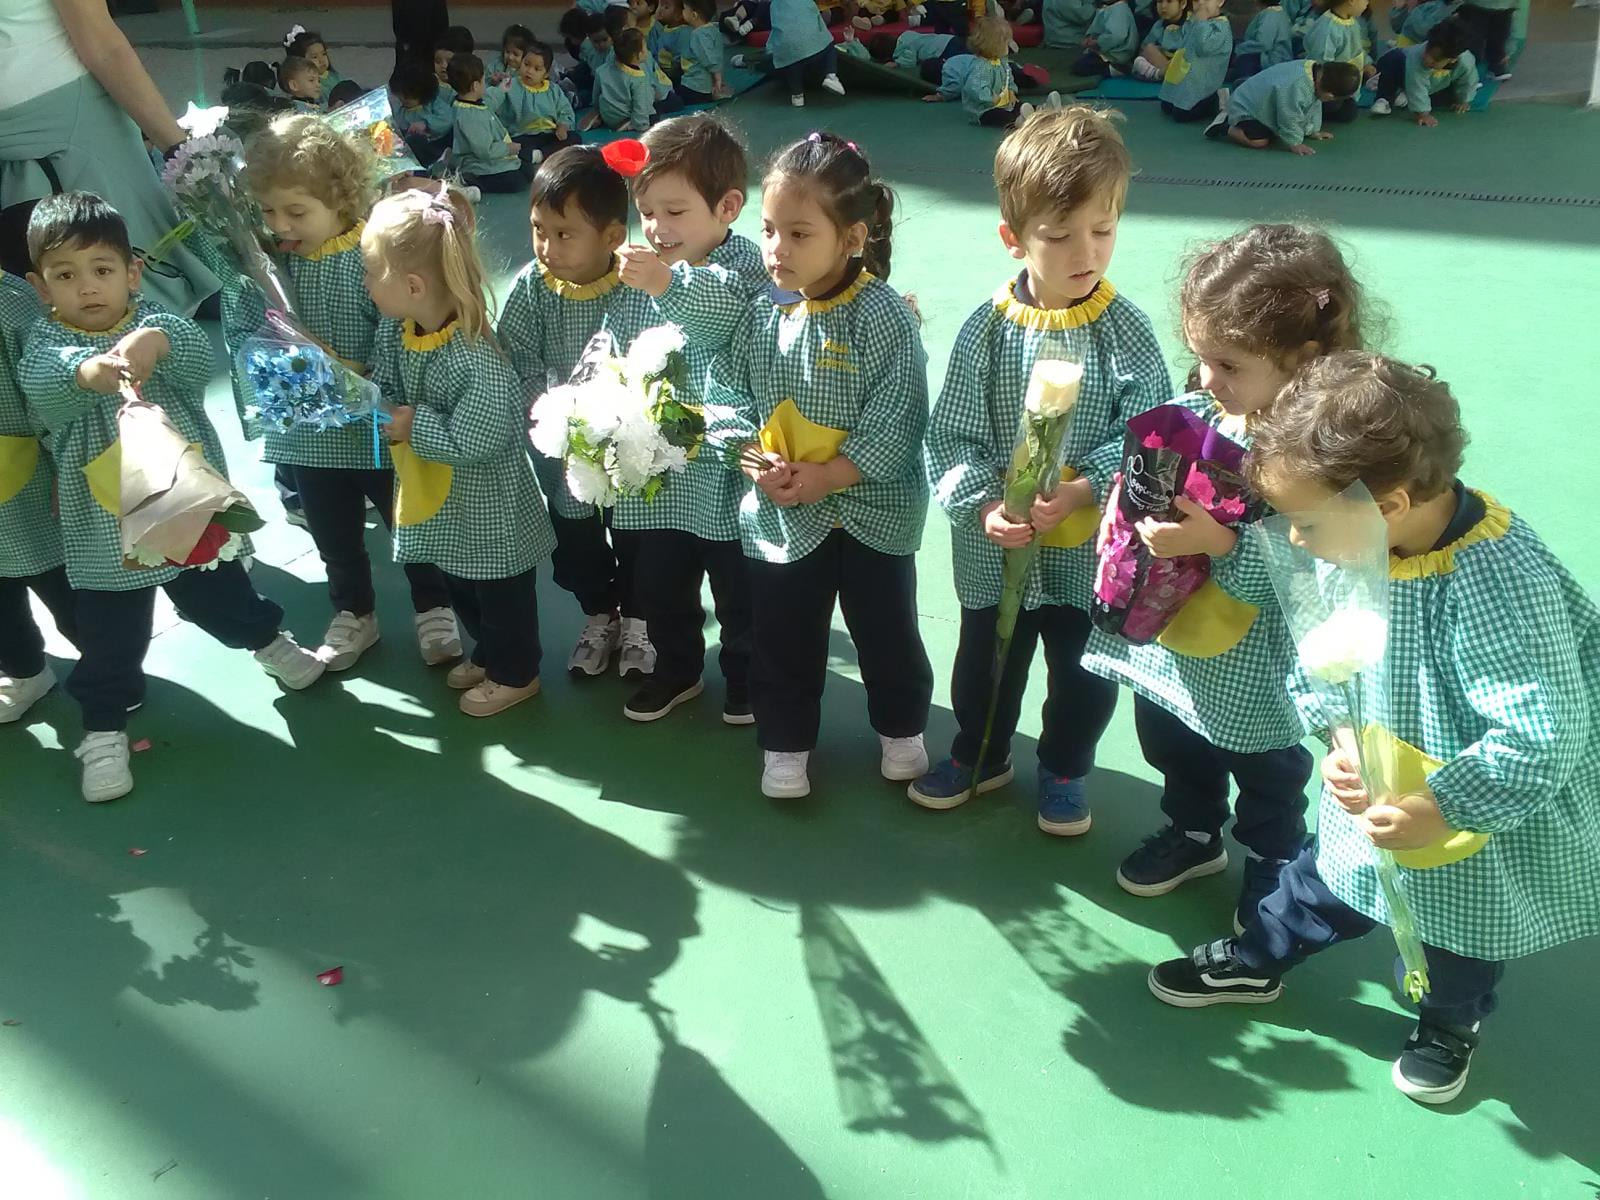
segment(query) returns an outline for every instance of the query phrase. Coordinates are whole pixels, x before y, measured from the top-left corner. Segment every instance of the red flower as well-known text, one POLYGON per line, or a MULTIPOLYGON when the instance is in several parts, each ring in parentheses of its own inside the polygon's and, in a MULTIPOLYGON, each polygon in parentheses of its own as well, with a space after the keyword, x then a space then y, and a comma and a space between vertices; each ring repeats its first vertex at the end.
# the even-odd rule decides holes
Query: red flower
POLYGON ((624 178, 631 179, 640 174, 651 158, 648 149, 639 139, 620 139, 609 143, 602 147, 602 157, 609 167, 624 178))
POLYGON ((211 523, 205 529, 187 559, 179 565, 187 567, 197 566, 212 562, 231 535, 228 530, 215 523, 211 523))

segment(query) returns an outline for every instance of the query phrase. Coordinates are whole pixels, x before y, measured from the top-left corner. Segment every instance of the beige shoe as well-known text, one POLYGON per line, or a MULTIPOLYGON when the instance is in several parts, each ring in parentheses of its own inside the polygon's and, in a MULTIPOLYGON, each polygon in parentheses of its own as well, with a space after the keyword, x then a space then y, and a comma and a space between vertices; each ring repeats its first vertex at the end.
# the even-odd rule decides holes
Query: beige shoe
POLYGON ((487 679, 462 695, 459 704, 460 709, 464 714, 475 717, 487 717, 497 714, 539 694, 540 684, 537 678, 524 687, 516 687, 500 684, 487 679))
POLYGON ((487 678, 485 668, 468 659, 458 664, 449 671, 446 678, 447 685, 453 689, 464 691, 484 683, 487 678))

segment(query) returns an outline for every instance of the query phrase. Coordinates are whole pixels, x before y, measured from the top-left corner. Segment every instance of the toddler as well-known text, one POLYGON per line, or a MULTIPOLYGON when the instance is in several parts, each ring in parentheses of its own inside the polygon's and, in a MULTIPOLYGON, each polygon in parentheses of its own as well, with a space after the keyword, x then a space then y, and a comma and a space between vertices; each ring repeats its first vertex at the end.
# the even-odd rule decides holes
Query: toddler
POLYGON ((322 107, 329 107, 333 89, 345 79, 332 66, 325 41, 321 34, 295 25, 285 37, 284 42, 286 57, 299 57, 309 62, 317 73, 319 91, 318 102, 322 107))
POLYGON ((771 10, 772 32, 767 48, 774 68, 780 72, 788 86, 793 107, 805 107, 805 79, 820 75, 822 88, 843 96, 845 90, 837 75, 837 54, 833 40, 813 0, 772 0, 771 10))
POLYGON ((1103 78, 1112 74, 1124 74, 1128 72, 1139 45, 1139 36, 1133 10, 1126 0, 1101 0, 1082 42, 1083 52, 1072 68, 1073 73, 1082 76, 1103 78))
MULTIPOLYGON (((1359 20, 1368 7, 1368 0, 1337 0, 1317 19, 1304 36, 1304 59, 1324 64, 1347 63, 1356 68, 1363 79, 1376 71, 1369 59, 1359 20)), ((1323 102, 1323 121, 1347 123, 1356 119, 1359 109, 1353 95, 1323 102)))
POLYGON ((1233 72, 1233 78, 1242 79, 1254 75, 1266 68, 1290 61, 1294 58, 1292 21, 1283 7, 1274 0, 1261 0, 1261 9, 1252 18, 1246 29, 1244 39, 1237 44, 1233 72))
POLYGON ((452 147, 452 164, 466 186, 497 193, 522 191, 531 176, 531 169, 521 159, 518 148, 498 116, 485 102, 484 65, 475 54, 453 54, 447 69, 450 87, 455 93, 455 124, 452 147))
POLYGON ((1306 141, 1331 140, 1333 134, 1320 128, 1327 105, 1353 99, 1362 82, 1359 70, 1349 63, 1316 63, 1305 60, 1292 60, 1267 69, 1241 82, 1205 131, 1207 138, 1226 139, 1251 149, 1265 149, 1279 143, 1295 154, 1309 156, 1316 152, 1306 141))
POLYGON ((1185 19, 1188 12, 1188 0, 1157 0, 1156 8, 1158 20, 1131 67, 1134 77, 1150 82, 1161 82, 1172 58, 1182 45, 1185 19))
POLYGON ((544 155, 574 143, 575 113, 570 100, 563 89, 550 80, 553 50, 537 42, 529 44, 519 59, 515 78, 507 78, 498 100, 498 114, 519 148, 522 163, 535 166, 544 155))
POLYGON ((1452 18, 1440 23, 1429 32, 1424 43, 1391 50, 1379 60, 1377 94, 1372 107, 1373 116, 1387 116, 1396 105, 1408 107, 1417 125, 1424 127, 1437 126, 1437 118, 1433 114, 1433 96, 1443 95, 1456 113, 1465 113, 1479 85, 1474 57, 1466 48, 1470 35, 1459 21, 1452 18))
POLYGON ((1221 15, 1223 0, 1192 0, 1189 17, 1182 26, 1181 44, 1168 63, 1160 92, 1162 111, 1171 118, 1184 123, 1215 118, 1227 97, 1227 91, 1222 87, 1227 75, 1233 47, 1232 28, 1227 18, 1221 15))

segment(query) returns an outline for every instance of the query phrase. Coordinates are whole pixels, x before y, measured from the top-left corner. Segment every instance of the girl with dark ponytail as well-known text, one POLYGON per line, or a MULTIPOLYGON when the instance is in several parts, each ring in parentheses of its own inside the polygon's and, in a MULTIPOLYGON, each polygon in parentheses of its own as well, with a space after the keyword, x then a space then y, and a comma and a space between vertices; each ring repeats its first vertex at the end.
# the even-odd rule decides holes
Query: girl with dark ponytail
POLYGON ((762 202, 762 259, 775 287, 749 310, 713 373, 706 404, 709 442, 734 449, 727 460, 753 482, 740 508, 741 538, 750 569, 754 640, 750 691, 765 761, 761 789, 771 798, 809 795, 808 760, 818 735, 835 600, 855 641, 870 720, 881 741, 881 775, 892 780, 913 780, 927 768, 923 734, 932 694, 932 673, 917 629, 914 564, 929 495, 920 459, 928 409, 926 363, 915 316, 904 298, 888 286, 894 197, 855 144, 830 134, 814 133, 780 153, 765 176, 762 202))

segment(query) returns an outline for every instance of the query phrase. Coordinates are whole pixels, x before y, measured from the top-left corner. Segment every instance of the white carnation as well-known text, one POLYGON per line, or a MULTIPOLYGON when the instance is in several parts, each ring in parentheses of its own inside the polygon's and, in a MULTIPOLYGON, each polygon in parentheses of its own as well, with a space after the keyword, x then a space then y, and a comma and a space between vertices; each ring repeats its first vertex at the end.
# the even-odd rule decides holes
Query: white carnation
POLYGON ((570 456, 566 463, 566 481, 573 498, 583 504, 610 505, 614 499, 610 480, 604 468, 580 456, 570 456))
POLYGON ((210 137, 224 124, 230 112, 227 106, 198 107, 191 100, 183 116, 177 119, 176 123, 193 137, 198 138, 210 137))
POLYGON ((1381 662, 1386 649, 1387 621, 1379 613, 1346 607, 1337 611, 1306 634, 1299 642, 1298 655, 1308 673, 1330 684, 1341 685, 1381 662))
POLYGON ((586 426, 590 440, 597 442, 611 437, 619 426, 633 413, 642 410, 640 401, 614 372, 606 369, 592 379, 576 387, 576 418, 586 426))
POLYGON ((666 370, 670 356, 683 351, 684 341, 681 331, 674 325, 663 325, 644 330, 636 337, 627 354, 627 372, 633 379, 642 381, 646 378, 659 375, 666 370))
POLYGON ((560 387, 548 392, 533 405, 530 440, 535 450, 545 457, 559 459, 566 454, 568 444, 569 422, 574 410, 575 396, 572 388, 560 387))
POLYGON ((608 457, 608 465, 619 490, 635 491, 641 489, 655 473, 654 468, 658 444, 664 441, 657 426, 645 420, 629 420, 618 426, 608 457))

